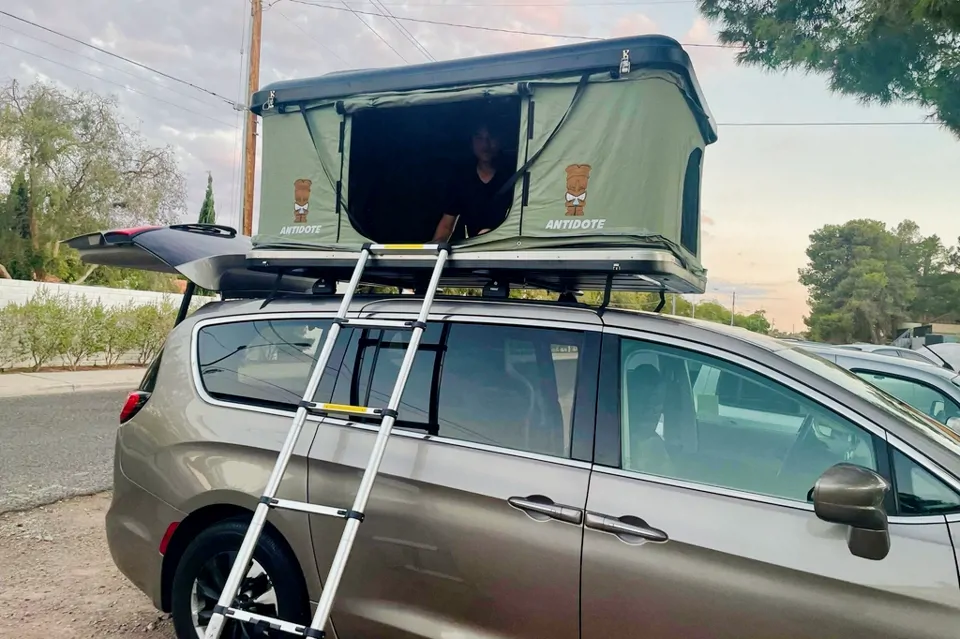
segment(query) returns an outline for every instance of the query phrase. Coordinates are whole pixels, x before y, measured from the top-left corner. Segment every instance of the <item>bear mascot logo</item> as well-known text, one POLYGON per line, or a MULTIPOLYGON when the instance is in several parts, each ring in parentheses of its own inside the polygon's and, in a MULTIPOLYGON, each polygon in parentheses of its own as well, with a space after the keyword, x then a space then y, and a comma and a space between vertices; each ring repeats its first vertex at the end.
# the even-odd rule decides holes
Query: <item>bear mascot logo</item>
POLYGON ((566 212, 566 216, 584 216, 586 193, 591 169, 591 165, 581 164, 573 164, 566 167, 566 192, 565 196, 566 212))
POLYGON ((294 223, 306 223, 309 212, 309 200, 311 192, 312 181, 308 179, 297 179, 294 183, 294 198, 295 202, 294 211, 294 223))

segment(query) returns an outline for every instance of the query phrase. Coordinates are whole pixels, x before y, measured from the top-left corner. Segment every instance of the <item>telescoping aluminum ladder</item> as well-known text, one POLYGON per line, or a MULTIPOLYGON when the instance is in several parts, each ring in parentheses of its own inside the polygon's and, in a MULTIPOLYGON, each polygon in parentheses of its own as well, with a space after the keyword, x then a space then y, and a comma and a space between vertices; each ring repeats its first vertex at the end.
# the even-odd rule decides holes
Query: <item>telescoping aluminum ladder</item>
POLYGON ((299 404, 290 429, 244 538, 206 630, 205 639, 218 639, 227 619, 258 624, 298 636, 322 639, 338 587, 344 571, 393 427, 397 417, 399 404, 418 348, 450 249, 448 244, 411 245, 407 244, 368 244, 363 247, 333 324, 329 330, 320 355, 313 368, 303 397, 299 404), (323 588, 315 614, 309 626, 302 625, 245 611, 233 607, 242 580, 248 569, 271 507, 345 519, 345 527, 323 588), (380 428, 352 506, 348 509, 280 499, 275 496, 306 419, 310 415, 340 414, 374 416, 381 418, 380 428), (383 408, 317 403, 313 399, 340 331, 342 327, 406 329, 413 331, 387 407, 383 408), (396 254, 436 255, 436 261, 418 318, 414 321, 363 319, 348 319, 347 312, 369 259, 396 254))

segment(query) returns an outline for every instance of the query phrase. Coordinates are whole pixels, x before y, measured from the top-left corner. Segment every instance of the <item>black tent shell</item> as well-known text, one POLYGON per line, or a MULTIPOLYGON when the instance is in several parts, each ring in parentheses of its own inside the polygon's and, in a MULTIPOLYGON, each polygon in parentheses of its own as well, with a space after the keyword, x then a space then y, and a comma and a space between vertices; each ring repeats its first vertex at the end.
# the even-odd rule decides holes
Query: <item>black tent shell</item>
POLYGON ((449 86, 520 81, 529 78, 559 77, 606 71, 617 66, 627 50, 632 69, 661 69, 677 74, 695 103, 698 123, 706 145, 717 141, 717 128, 702 92, 689 56, 677 40, 664 35, 644 35, 594 41, 525 51, 490 55, 389 68, 341 71, 315 77, 275 82, 264 87, 252 96, 251 111, 262 116, 263 110, 323 100, 335 100, 357 95, 429 89, 449 86))

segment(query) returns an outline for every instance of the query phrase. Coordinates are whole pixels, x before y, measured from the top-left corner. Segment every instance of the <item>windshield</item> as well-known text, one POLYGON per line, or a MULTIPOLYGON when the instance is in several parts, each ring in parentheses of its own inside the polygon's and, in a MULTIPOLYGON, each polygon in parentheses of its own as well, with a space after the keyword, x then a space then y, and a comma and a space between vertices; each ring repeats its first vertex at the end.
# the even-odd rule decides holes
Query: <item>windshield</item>
MULTIPOLYGON (((955 454, 960 454, 960 436, 939 422, 865 381, 851 372, 814 354, 797 349, 790 348, 777 351, 778 355, 791 362, 799 365, 855 394, 874 405, 955 454)), ((957 377, 952 381, 959 385, 957 377)))

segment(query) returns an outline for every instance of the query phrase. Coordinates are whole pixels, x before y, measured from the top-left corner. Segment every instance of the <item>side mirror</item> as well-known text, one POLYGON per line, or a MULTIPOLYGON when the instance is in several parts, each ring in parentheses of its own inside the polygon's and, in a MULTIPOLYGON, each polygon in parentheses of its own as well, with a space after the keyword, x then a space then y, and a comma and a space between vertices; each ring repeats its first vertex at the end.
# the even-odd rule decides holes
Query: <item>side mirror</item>
POLYGON ((880 560, 886 557, 890 548, 890 541, 887 516, 883 503, 890 484, 877 473, 861 466, 847 463, 839 463, 826 470, 817 481, 813 489, 813 502, 816 515, 824 521, 850 526, 848 537, 848 547, 852 554, 868 559, 880 560))
POLYGON ((946 422, 946 426, 952 430, 960 434, 960 417, 949 417, 946 422))

